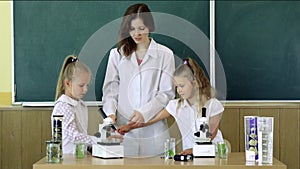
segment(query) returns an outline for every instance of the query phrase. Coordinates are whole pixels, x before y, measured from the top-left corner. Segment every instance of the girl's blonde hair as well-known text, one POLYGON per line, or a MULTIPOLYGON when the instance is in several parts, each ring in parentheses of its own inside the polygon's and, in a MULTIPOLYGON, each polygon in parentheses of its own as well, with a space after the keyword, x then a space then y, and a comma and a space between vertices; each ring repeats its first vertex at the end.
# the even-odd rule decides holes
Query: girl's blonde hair
MULTIPOLYGON (((198 91, 197 90, 198 95, 197 97, 198 113, 200 113, 202 108, 208 100, 214 97, 215 97, 215 91, 212 87, 209 80, 206 75, 204 71, 198 64, 196 61, 190 58, 186 58, 188 59, 184 59, 183 64, 176 68, 175 73, 174 71, 174 76, 183 77, 185 77, 192 82, 192 81, 196 80, 196 83, 198 91)), ((180 97, 177 109, 179 108, 183 100, 181 97, 180 97)))
POLYGON ((91 72, 88 66, 83 63, 78 61, 78 58, 74 55, 70 55, 66 57, 63 63, 59 76, 57 83, 55 100, 56 100, 63 94, 65 94, 65 80, 69 80, 71 81, 75 79, 77 74, 81 72, 86 72, 90 74, 91 76, 91 72))

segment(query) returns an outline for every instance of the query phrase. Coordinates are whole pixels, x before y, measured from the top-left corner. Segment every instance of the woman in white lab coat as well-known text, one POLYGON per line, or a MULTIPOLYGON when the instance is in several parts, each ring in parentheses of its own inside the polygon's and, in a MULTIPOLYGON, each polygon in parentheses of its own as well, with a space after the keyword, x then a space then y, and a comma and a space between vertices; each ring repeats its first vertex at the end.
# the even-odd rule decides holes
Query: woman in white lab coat
MULTIPOLYGON (((105 79, 103 86, 103 108, 107 116, 111 117, 118 125, 125 124, 129 122, 134 122, 138 125, 149 120, 165 107, 170 99, 174 98, 175 94, 172 82, 172 76, 175 69, 175 65, 173 52, 168 48, 156 42, 151 38, 149 38, 149 33, 154 31, 154 23, 153 18, 149 9, 146 4, 135 4, 126 9, 120 31, 118 46, 110 51, 105 79)), ((144 156, 154 156, 164 153, 164 140, 169 137, 168 127, 165 119, 150 126, 131 131, 124 136, 124 140, 125 156, 141 157, 144 156)))

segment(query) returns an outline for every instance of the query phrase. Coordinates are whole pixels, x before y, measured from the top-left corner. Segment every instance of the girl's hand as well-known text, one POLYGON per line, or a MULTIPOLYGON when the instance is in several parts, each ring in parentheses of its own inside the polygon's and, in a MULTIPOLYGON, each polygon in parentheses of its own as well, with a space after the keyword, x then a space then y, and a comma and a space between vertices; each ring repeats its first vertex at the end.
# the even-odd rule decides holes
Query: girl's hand
POLYGON ((193 154, 193 149, 191 148, 189 149, 187 149, 179 153, 179 155, 186 155, 193 154))
POLYGON ((123 135, 131 130, 131 126, 128 124, 124 125, 122 125, 117 128, 117 132, 121 134, 122 135, 123 135))
POLYGON ((134 113, 130 116, 129 121, 131 122, 129 123, 134 122, 133 127, 136 127, 141 126, 142 123, 144 123, 144 119, 143 115, 139 112, 138 111, 134 111, 134 113))

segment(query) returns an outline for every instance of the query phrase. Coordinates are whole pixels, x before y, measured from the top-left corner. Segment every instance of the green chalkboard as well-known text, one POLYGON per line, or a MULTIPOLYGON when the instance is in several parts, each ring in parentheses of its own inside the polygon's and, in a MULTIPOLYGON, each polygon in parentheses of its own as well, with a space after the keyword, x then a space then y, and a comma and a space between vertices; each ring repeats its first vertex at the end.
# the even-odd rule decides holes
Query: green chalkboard
MULTIPOLYGON (((102 94, 102 87, 107 61, 107 57, 109 50, 115 46, 117 42, 117 36, 119 29, 120 19, 128 6, 141 1, 13 1, 13 7, 14 29, 14 68, 15 102, 29 102, 54 101, 56 84, 61 66, 65 57, 70 54, 74 54, 79 55, 79 59, 91 67, 94 77, 88 93, 84 100, 89 101, 97 101, 101 100, 102 94)), ((177 57, 176 62, 180 62, 180 58, 189 56, 195 58, 208 69, 209 44, 206 38, 209 34, 209 1, 142 1, 150 7, 151 11, 155 13, 156 31, 151 34, 156 41, 165 45, 172 49, 177 57)))
POLYGON ((300 100, 300 18, 300 1, 216 1, 216 48, 223 65, 226 76, 227 86, 227 100, 300 100))

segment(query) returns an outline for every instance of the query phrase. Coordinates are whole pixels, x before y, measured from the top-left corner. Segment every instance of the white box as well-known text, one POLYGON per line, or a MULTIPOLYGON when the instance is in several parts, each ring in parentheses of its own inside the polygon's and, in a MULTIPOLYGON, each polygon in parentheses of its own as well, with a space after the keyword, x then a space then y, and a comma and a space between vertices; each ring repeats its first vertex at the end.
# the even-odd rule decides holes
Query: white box
POLYGON ((215 145, 213 144, 200 144, 198 145, 194 145, 193 148, 193 155, 196 159, 198 157, 207 158, 214 158, 215 156, 215 145))
POLYGON ((104 145, 96 144, 92 146, 92 156, 103 158, 123 158, 124 156, 124 149, 123 145, 104 145))

